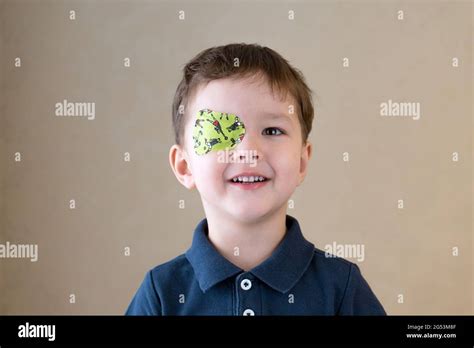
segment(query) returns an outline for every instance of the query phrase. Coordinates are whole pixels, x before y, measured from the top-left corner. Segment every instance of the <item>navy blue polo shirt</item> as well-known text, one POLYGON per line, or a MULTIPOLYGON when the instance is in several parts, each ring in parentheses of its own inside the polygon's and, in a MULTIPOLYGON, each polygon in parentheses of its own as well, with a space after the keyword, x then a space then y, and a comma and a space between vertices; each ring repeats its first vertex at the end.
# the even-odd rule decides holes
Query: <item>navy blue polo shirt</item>
POLYGON ((249 271, 244 271, 223 257, 215 248, 208 239, 207 219, 203 219, 195 228, 192 245, 186 252, 165 263, 159 265, 148 272, 126 311, 126 315, 222 315, 226 316, 255 315, 386 315, 384 309, 363 277, 357 265, 342 258, 326 257, 324 251, 318 249, 303 237, 298 221, 286 214, 286 234, 271 255, 261 263, 249 271))

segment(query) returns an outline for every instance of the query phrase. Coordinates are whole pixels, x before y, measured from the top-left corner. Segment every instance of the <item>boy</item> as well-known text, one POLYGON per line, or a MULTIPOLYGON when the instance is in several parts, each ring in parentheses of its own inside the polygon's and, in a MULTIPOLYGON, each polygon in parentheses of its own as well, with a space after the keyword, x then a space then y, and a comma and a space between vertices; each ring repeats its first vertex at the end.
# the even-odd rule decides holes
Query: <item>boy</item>
POLYGON ((206 49, 190 61, 184 68, 184 76, 177 89, 173 104, 173 123, 176 143, 171 147, 169 156, 171 167, 178 181, 188 189, 198 188, 206 218, 199 222, 194 232, 192 245, 185 253, 149 271, 126 311, 126 315, 385 315, 385 311, 364 279, 357 265, 340 258, 328 257, 303 237, 297 220, 286 214, 287 201, 304 179, 313 147, 308 140, 314 113, 309 89, 301 73, 273 50, 254 44, 232 44, 206 49))

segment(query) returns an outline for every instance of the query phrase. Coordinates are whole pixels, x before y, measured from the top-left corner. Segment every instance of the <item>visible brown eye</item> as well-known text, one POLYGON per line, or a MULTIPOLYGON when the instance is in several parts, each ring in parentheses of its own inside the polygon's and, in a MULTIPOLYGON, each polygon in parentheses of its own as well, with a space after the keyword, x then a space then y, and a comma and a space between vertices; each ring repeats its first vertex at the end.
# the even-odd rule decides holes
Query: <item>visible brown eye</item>
POLYGON ((263 130, 264 135, 281 135, 285 133, 279 128, 273 127, 268 127, 263 130), (271 132, 268 132, 269 131, 271 132))

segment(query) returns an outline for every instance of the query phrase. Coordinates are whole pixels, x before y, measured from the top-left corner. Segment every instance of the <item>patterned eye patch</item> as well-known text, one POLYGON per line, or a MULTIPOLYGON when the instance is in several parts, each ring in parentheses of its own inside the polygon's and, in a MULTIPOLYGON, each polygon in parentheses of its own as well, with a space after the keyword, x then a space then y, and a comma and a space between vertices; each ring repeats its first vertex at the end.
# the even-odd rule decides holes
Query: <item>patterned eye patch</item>
POLYGON ((203 155, 208 153, 211 151, 216 151, 235 148, 243 140, 245 133, 245 127, 243 123, 237 115, 221 112, 214 111, 209 109, 203 109, 198 111, 193 131, 193 136, 194 150, 197 155, 203 155))

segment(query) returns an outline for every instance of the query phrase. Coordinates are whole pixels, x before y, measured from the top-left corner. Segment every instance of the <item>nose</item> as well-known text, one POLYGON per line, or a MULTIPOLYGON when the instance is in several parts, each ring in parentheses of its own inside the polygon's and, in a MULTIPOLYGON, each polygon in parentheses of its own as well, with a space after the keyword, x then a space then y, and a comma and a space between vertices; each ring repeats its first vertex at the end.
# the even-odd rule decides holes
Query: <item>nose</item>
POLYGON ((262 159, 262 154, 259 145, 257 137, 247 132, 243 138, 241 143, 235 149, 237 157, 241 160, 247 159, 254 160, 258 160, 262 159))
POLYGON ((251 160, 257 160, 259 159, 259 155, 258 155, 257 151, 251 151, 248 153, 244 153, 240 152, 238 155, 238 156, 241 161, 245 160, 245 159, 250 157, 251 160))

